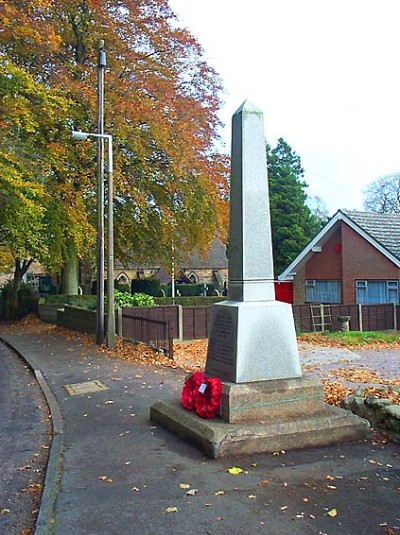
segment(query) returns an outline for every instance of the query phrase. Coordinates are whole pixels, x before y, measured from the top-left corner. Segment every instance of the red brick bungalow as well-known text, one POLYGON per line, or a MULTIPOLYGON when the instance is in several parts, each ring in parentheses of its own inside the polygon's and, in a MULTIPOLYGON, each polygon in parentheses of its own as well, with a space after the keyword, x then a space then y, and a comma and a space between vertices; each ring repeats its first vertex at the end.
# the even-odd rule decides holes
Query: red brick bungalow
POLYGON ((400 257, 400 215, 339 210, 311 242, 279 277, 279 281, 293 281, 293 304, 321 303, 334 304, 364 304, 399 303, 400 257))

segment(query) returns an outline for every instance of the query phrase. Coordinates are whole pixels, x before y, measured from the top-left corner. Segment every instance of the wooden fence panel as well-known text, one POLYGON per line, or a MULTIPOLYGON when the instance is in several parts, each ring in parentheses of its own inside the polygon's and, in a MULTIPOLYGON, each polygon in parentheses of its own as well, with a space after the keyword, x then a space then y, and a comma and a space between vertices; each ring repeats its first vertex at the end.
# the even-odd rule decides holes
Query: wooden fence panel
POLYGON ((129 339, 136 340, 163 350, 172 359, 173 357, 173 341, 172 330, 169 321, 158 320, 154 319, 146 318, 142 316, 137 316, 125 308, 122 313, 122 325, 123 337, 129 339))
POLYGON ((198 339, 206 339, 209 335, 211 324, 211 319, 212 307, 208 306, 201 306, 197 307, 183 307, 183 340, 198 339))
POLYGON ((176 305, 168 305, 166 306, 140 307, 123 307, 123 314, 125 310, 130 314, 139 317, 161 321, 168 321, 171 327, 171 331, 174 338, 179 338, 179 307, 176 305))
MULTIPOLYGON (((362 331, 370 331, 391 330, 395 328, 394 315, 395 312, 392 304, 382 304, 378 305, 361 305, 362 325, 362 331)), ((341 329, 341 324, 337 317, 341 316, 350 316, 350 329, 355 331, 360 330, 359 305, 355 304, 349 304, 347 305, 330 305, 332 316, 332 330, 336 331, 341 329)), ((312 332, 313 328, 310 310, 310 305, 293 305, 293 311, 296 327, 299 332, 312 332)), ((397 329, 400 324, 400 307, 396 306, 397 324, 397 329)))
POLYGON ((385 304, 381 305, 362 305, 363 329, 365 331, 372 331, 389 330, 394 328, 394 316, 393 305, 389 304, 385 304))
POLYGON ((306 305, 292 305, 294 320, 297 333, 313 332, 311 313, 310 306, 306 305))
MULTIPOLYGON (((195 307, 182 307, 182 325, 183 331, 182 336, 183 340, 198 339, 205 339, 209 337, 211 322, 212 306, 203 306, 195 307)), ((395 328, 394 311, 393 305, 388 304, 384 305, 361 305, 363 331, 388 330, 395 328)), ((179 306, 158 306, 156 307, 129 307, 122 310, 128 310, 132 315, 154 320, 169 322, 173 338, 179 338, 179 306)), ((340 330, 341 326, 338 316, 350 316, 350 330, 360 330, 359 311, 359 305, 355 304, 347 305, 330 305, 332 316, 332 330, 340 330)), ((296 330, 299 333, 313 332, 313 326, 310 305, 292 305, 296 330)), ((396 306, 397 326, 400 326, 400 307, 396 306)))
POLYGON ((358 307, 355 303, 351 305, 331 305, 332 317, 332 331, 339 331, 341 328, 341 323, 338 317, 341 316, 346 316, 350 317, 350 330, 359 330, 359 318, 358 307))

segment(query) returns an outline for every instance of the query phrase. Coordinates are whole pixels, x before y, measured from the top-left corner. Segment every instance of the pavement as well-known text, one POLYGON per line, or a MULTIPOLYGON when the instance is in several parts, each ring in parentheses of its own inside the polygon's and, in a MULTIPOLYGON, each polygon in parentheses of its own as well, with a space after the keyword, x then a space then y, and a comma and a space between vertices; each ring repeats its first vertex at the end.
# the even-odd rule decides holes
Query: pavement
MULTIPOLYGON (((84 341, 55 331, 37 332, 10 332, 0 327, 0 338, 15 350, 31 366, 48 402, 53 422, 53 433, 41 505, 35 535, 126 535, 203 534, 212 535, 295 534, 342 535, 400 534, 400 447, 396 443, 377 440, 340 444, 331 447, 210 460, 193 447, 149 420, 149 408, 157 400, 179 397, 185 376, 183 370, 147 365, 140 365, 114 359, 84 341), (108 389, 71 396, 65 386, 100 380, 108 389), (227 470, 237 466, 244 471, 232 476, 227 470)), ((8 435, 13 441, 27 423, 25 416, 21 423, 17 416, 9 425, 20 426, 8 435)), ((0 517, 0 531, 6 535, 13 533, 0 517)), ((9 450, 1 448, 1 467, 9 450)), ((312 352, 303 359, 318 359, 318 352, 312 352)), ((16 377, 11 375, 2 382, 13 383, 16 377)), ((343 354, 337 353, 336 360, 343 361, 343 354)), ((388 361, 396 363, 396 355, 392 355, 388 361)), ((0 404, 8 403, 0 393, 0 404)), ((33 434, 31 441, 42 440, 33 434)), ((325 358, 331 362, 336 353, 325 358)), ((355 359, 363 359, 363 355, 355 355, 355 359)))

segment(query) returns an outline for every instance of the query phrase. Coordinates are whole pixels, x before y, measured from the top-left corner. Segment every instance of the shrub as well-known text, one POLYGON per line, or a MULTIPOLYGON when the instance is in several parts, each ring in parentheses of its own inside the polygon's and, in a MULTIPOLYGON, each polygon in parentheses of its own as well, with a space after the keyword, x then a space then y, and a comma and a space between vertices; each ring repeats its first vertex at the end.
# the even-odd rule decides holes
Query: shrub
POLYGON ((131 283, 131 293, 134 294, 140 293, 145 294, 156 297, 161 295, 161 281, 154 279, 133 279, 131 283))
POLYGON ((89 309, 95 309, 96 305, 97 297, 94 295, 73 295, 59 294, 57 295, 47 295, 41 298, 41 303, 59 305, 60 308, 67 304, 68 305, 76 306, 89 309))
POLYGON ((122 283, 120 282, 116 279, 114 282, 114 283, 115 290, 117 290, 123 293, 130 293, 131 291, 130 285, 126 283, 122 283))
POLYGON ((118 308, 134 306, 154 306, 155 304, 154 297, 143 293, 137 293, 133 294, 133 295, 116 290, 114 293, 114 308, 118 308))
POLYGON ((28 285, 24 285, 19 289, 18 294, 18 314, 20 318, 24 317, 31 312, 37 312, 37 309, 39 297, 35 291, 32 287, 28 285))
POLYGON ((16 295, 12 283, 7 283, 1 291, 0 302, 0 307, 1 311, 0 316, 10 320, 22 318, 31 312, 37 312, 37 307, 39 298, 35 290, 29 284, 22 284, 16 295))
POLYGON ((177 295, 179 291, 180 296, 185 297, 191 297, 202 296, 206 290, 208 296, 212 293, 215 288, 214 284, 208 283, 209 284, 201 283, 192 283, 194 284, 186 283, 176 283, 175 288, 177 295))

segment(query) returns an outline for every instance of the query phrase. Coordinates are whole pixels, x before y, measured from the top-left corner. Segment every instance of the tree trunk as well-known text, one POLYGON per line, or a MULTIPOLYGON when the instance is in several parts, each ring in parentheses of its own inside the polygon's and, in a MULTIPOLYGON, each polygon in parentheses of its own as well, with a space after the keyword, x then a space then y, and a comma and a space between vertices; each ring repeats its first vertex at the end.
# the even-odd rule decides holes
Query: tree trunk
POLYGON ((2 298, 3 304, 4 318, 8 320, 14 320, 19 318, 18 293, 21 286, 22 279, 28 270, 34 259, 26 260, 22 260, 16 257, 15 262, 14 276, 10 285, 5 292, 3 289, 2 298))
POLYGON ((90 295, 92 290, 92 285, 93 273, 94 271, 91 265, 86 260, 81 260, 80 265, 80 284, 83 290, 83 295, 90 295))
POLYGON ((16 284, 15 278, 10 287, 8 292, 5 296, 4 301, 4 315, 5 319, 9 320, 13 320, 18 319, 19 314, 18 313, 18 291, 20 286, 20 282, 16 284))
POLYGON ((74 247, 70 247, 68 253, 68 258, 63 267, 62 274, 62 293, 66 295, 78 295, 78 287, 79 283, 78 278, 78 258, 74 247))

